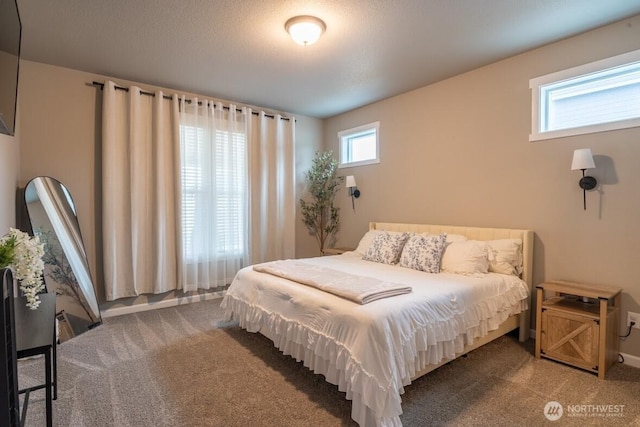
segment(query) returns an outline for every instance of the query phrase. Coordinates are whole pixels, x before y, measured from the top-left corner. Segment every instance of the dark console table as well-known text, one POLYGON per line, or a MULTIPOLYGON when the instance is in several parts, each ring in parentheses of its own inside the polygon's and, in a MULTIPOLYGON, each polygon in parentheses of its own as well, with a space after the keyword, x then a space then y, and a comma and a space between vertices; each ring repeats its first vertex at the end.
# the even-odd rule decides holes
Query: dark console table
POLYGON ((40 294, 41 305, 34 311, 26 307, 26 297, 15 298, 15 305, 16 346, 18 359, 40 355, 44 355, 45 361, 45 383, 37 386, 19 390, 19 394, 25 393, 21 419, 24 426, 30 392, 36 390, 44 388, 46 395, 46 421, 48 427, 52 427, 52 400, 57 398, 56 336, 55 320, 56 316, 56 295, 52 293, 40 294))

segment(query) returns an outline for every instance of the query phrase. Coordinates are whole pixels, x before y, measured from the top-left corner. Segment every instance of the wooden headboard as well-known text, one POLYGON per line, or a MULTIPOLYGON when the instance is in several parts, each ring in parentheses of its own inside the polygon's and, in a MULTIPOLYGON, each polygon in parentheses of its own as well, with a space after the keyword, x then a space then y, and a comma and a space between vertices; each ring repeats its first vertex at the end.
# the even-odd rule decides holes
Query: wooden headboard
MULTIPOLYGON (((533 249, 534 233, 532 230, 474 227, 424 224, 411 224, 393 223, 371 222, 369 228, 371 230, 379 230, 424 233, 436 234, 445 233, 463 235, 469 239, 474 240, 490 240, 512 238, 522 239, 523 270, 521 276, 522 280, 526 282, 529 288, 529 306, 531 309, 533 290, 533 249)), ((530 313, 527 311, 521 318, 520 324, 521 338, 524 331, 528 337, 530 326, 530 313)))

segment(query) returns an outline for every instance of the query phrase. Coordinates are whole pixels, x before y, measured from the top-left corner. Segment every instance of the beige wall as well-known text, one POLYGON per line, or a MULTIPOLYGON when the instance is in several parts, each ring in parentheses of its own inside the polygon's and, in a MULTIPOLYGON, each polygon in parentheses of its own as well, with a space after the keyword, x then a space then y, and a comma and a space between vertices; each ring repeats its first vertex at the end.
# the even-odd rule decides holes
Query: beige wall
POLYGON ((297 118, 296 129, 296 200, 297 206, 296 210, 297 214, 296 227, 296 257, 301 258, 317 256, 321 254, 315 239, 307 230, 301 219, 300 214, 299 200, 305 191, 305 174, 311 166, 316 152, 322 150, 323 138, 323 124, 321 120, 313 119, 303 116, 297 118))
POLYGON ((97 203, 94 190, 97 184, 94 171, 96 152, 100 147, 96 142, 96 88, 84 84, 91 81, 91 77, 82 73, 57 67, 53 67, 22 60, 20 66, 19 110, 21 119, 20 186, 24 187, 29 180, 37 176, 50 176, 59 180, 69 188, 76 205, 80 226, 90 263, 91 272, 96 276, 96 241, 95 236, 96 218, 94 213, 97 203))
POLYGON ((16 214, 15 210, 16 190, 19 175, 20 155, 20 139, 19 134, 17 131, 15 136, 8 136, 0 133, 0 236, 5 235, 10 227, 16 227, 16 214))
MULTIPOLYGON (((91 81, 105 81, 104 76, 23 60, 20 66, 20 101, 21 125, 20 180, 22 185, 35 176, 45 175, 57 178, 69 188, 76 204, 81 230, 87 251, 90 266, 96 285, 99 302, 103 303, 105 299, 100 266, 100 186, 100 128, 100 89, 91 85, 91 81)), ((313 153, 323 144, 321 120, 297 116, 296 129, 296 167, 299 174, 310 166, 313 153)), ((296 239, 297 253, 308 254, 313 247, 313 240, 297 232, 296 239)), ((133 300, 119 301, 116 305, 129 305, 146 301, 146 297, 133 300)), ((165 294, 151 299, 156 300, 170 297, 174 294, 165 294)), ((152 91, 155 86, 133 83, 152 91)), ((302 184, 297 184, 296 188, 298 192, 302 190, 302 184)), ((114 306, 114 304, 103 304, 103 308, 114 306)), ((118 80, 121 84, 131 84, 125 81, 118 80)))
MULTIPOLYGON (((534 283, 549 279, 564 279, 624 287, 623 316, 628 309, 640 313, 640 287, 638 265, 640 248, 640 128, 636 128, 536 142, 528 142, 531 119, 531 95, 528 85, 531 78, 640 48, 640 15, 630 19, 516 56, 450 79, 325 120, 325 146, 337 150, 337 131, 380 120, 381 164, 343 169, 342 174, 355 176, 362 195, 356 202, 356 213, 352 211, 346 191, 339 194, 342 222, 339 245, 354 246, 365 231, 369 221, 390 221, 534 229, 536 233, 534 283), (582 209, 582 193, 578 186, 580 172, 570 170, 573 149, 592 148, 597 168, 591 172, 599 181, 598 191, 587 193, 587 211, 582 209)), ((635 330, 631 337, 620 344, 623 352, 640 356, 640 332, 635 330)))
POLYGON ((4 134, 0 134, 0 236, 5 235, 8 231, 9 227, 16 227, 16 189, 19 178, 20 164, 20 134, 19 129, 20 119, 20 115, 17 114, 14 136, 9 136, 4 134))

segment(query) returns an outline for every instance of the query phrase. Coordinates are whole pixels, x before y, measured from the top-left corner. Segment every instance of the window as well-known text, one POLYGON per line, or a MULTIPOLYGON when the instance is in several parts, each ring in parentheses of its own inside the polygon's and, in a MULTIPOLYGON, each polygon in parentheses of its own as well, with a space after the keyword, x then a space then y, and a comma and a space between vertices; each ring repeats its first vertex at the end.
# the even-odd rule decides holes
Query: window
POLYGON ((530 136, 531 141, 640 126, 640 50, 540 77, 530 80, 532 92, 532 132, 530 136))
POLYGON ((216 130, 213 148, 204 128, 181 125, 182 165, 182 232, 183 256, 185 260, 194 260, 204 256, 211 259, 238 257, 244 255, 247 230, 246 219, 247 200, 246 151, 246 139, 244 134, 216 130), (208 243, 198 241, 212 237, 216 244, 210 247, 208 243))
POLYGON ((339 167, 347 167, 379 163, 379 143, 378 138, 379 122, 373 123, 342 131, 338 133, 340 152, 339 167))

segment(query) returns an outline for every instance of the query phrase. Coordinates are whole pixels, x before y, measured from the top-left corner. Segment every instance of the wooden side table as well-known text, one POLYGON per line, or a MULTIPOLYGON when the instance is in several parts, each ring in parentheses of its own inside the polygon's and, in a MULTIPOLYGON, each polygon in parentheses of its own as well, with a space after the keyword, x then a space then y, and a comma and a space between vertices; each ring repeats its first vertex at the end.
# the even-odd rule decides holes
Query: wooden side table
POLYGON ((41 305, 34 311, 26 307, 26 297, 15 298, 15 305, 16 346, 18 359, 39 355, 44 355, 45 361, 45 384, 19 390, 19 393, 25 393, 21 420, 24 425, 27 411, 30 391, 45 388, 46 404, 46 422, 48 427, 52 427, 52 400, 57 399, 56 334, 55 326, 56 310, 56 295, 52 293, 40 294, 41 305))
POLYGON ((323 255, 340 255, 346 252, 355 250, 353 248, 339 247, 337 248, 325 248, 322 252, 323 255))
POLYGON ((536 335, 535 354, 536 358, 544 357, 578 367, 597 374, 600 379, 604 379, 607 369, 617 361, 619 349, 619 332, 621 297, 621 288, 560 281, 550 281, 537 286, 536 327, 536 335), (553 293, 553 297, 545 298, 545 291, 553 293))

